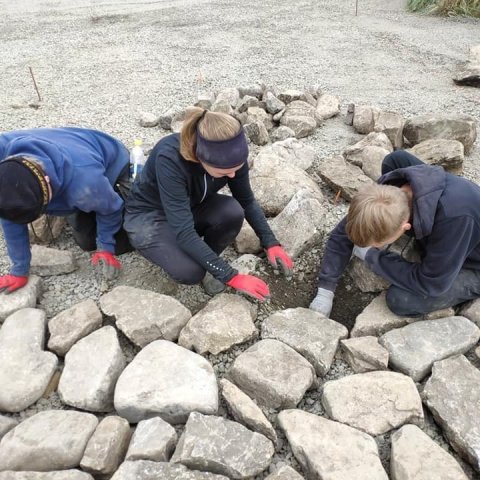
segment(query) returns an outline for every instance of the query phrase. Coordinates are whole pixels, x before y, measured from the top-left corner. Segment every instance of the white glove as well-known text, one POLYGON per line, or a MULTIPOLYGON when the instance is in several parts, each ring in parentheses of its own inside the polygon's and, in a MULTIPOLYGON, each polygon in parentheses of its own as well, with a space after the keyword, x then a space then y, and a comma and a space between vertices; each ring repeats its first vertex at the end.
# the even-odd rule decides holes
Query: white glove
POLYGON ((319 288, 316 296, 310 304, 309 308, 328 317, 329 317, 332 309, 333 300, 334 296, 334 292, 327 290, 323 288, 319 288))
POLYGON ((356 245, 354 245, 353 251, 353 255, 360 259, 360 260, 365 261, 366 256, 368 252, 372 247, 360 247, 356 245))

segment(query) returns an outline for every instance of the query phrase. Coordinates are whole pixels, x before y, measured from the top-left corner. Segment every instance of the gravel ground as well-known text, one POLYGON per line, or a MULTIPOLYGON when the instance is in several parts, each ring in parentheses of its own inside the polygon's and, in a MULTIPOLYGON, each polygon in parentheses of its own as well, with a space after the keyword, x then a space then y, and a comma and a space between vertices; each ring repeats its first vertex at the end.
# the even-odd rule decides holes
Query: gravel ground
MULTIPOLYGON (((403 0, 359 0, 359 14, 355 17, 355 1, 309 0, 292 2, 288 0, 243 0, 129 1, 101 2, 85 0, 45 0, 41 2, 1 0, 0 32, 0 129, 5 130, 48 126, 75 125, 100 129, 116 136, 130 146, 135 138, 142 138, 148 149, 168 132, 141 128, 137 122, 141 112, 161 113, 174 104, 185 106, 193 102, 198 91, 251 84, 259 80, 281 88, 302 88, 309 85, 321 85, 325 92, 340 96, 343 111, 348 103, 371 104, 409 116, 434 112, 465 114, 480 117, 479 89, 455 86, 451 78, 466 57, 469 47, 478 43, 480 21, 475 19, 430 17, 410 14, 405 11, 403 0), (38 109, 37 99, 28 70, 29 65, 33 68, 43 99, 38 109)), ((67 229, 55 246, 75 251, 80 269, 73 274, 46 279, 41 305, 50 317, 85 298, 97 298, 102 294, 90 270, 89 255, 75 247, 67 229)), ((313 295, 315 274, 323 247, 323 241, 298 260, 294 278, 289 283, 270 273, 266 265, 259 274, 271 284, 272 301, 260 307, 258 325, 271 311, 294 306, 307 306, 313 295)), ((136 254, 122 256, 125 271, 118 283, 146 288, 175 296, 195 313, 209 300, 198 287, 177 286, 136 254)), ((321 161, 361 138, 338 118, 330 120, 305 142, 316 148, 321 161)), ((359 294, 346 275, 338 290, 332 317, 350 327, 356 315, 370 300, 372 296, 359 294)), ((328 209, 325 219, 326 232, 345 214, 346 206, 342 201, 334 203, 332 193, 322 184, 328 209)), ((208 357, 221 377, 235 357, 249 345, 243 345, 227 353, 208 357)), ((478 143, 466 161, 465 176, 480 182, 480 148, 478 143)), ((43 409, 64 408, 55 393, 16 416, 25 418, 43 409)), ((306 395, 299 407, 318 414, 324 413, 319 399, 322 385, 306 395)), ((285 462, 299 469, 284 436, 278 431, 282 445, 273 463, 285 462)), ((353 373, 341 359, 337 359, 325 381, 353 373)), ((446 444, 437 426, 428 416, 425 431, 442 445, 446 444)), ((388 468, 389 434, 377 438, 384 465, 388 468)), ((0 235, 0 272, 7 272, 8 264, 4 244, 0 235)), ((122 336, 122 345, 129 360, 136 354, 135 348, 122 336)), ((478 478, 469 467, 463 464, 470 478, 478 478)), ((266 412, 274 423, 277 411, 266 412)), ((234 259, 235 252, 230 249, 224 255, 234 259)))

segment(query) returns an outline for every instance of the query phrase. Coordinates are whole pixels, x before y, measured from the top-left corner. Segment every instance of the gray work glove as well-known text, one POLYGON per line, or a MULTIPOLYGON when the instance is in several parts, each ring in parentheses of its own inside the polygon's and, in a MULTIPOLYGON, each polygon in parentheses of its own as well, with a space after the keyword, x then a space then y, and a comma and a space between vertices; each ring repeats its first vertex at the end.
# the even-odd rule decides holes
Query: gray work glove
POLYGON ((360 259, 360 260, 365 261, 366 256, 368 252, 372 247, 360 247, 356 245, 354 245, 353 251, 353 255, 360 259))
POLYGON ((328 317, 329 317, 332 309, 333 300, 334 296, 334 292, 327 290, 323 288, 318 288, 317 295, 310 304, 309 308, 328 317))

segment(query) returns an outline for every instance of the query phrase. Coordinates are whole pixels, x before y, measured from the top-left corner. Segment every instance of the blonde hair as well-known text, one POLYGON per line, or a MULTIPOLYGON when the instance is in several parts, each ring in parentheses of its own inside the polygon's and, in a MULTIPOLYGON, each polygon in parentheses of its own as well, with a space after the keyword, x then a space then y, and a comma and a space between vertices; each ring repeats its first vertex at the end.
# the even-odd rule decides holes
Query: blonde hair
POLYGON ((199 161, 196 156, 196 147, 197 125, 202 136, 208 140, 226 140, 235 136, 239 131, 241 127, 240 122, 230 115, 220 112, 211 112, 199 107, 189 107, 186 112, 184 123, 180 133, 180 153, 185 160, 199 163, 199 161))
POLYGON ((409 198, 406 192, 397 187, 389 185, 379 185, 375 184, 361 190, 353 196, 347 216, 346 228, 346 232, 350 240, 356 245, 363 247, 369 246, 375 243, 381 243, 394 235, 409 218, 410 214, 409 198))

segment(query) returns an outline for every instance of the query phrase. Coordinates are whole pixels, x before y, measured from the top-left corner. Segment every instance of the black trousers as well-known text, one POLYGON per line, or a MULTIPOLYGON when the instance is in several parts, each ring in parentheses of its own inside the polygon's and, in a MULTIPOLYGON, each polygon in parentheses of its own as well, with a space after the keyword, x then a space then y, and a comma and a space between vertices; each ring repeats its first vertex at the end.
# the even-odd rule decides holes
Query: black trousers
MULTIPOLYGON (((467 301, 475 299, 480 297, 480 271, 466 269, 462 269, 449 290, 439 297, 433 297, 416 294, 393 285, 388 289, 386 297, 387 304, 391 311, 398 315, 416 317, 437 310, 454 306, 467 301)), ((386 156, 382 164, 382 175, 395 169, 424 164, 418 158, 407 152, 403 151, 396 151, 386 156)))
MULTIPOLYGON (((162 212, 155 211, 136 213, 126 213, 124 225, 130 239, 131 244, 146 258, 153 263, 163 268, 169 276, 179 283, 186 284, 198 284, 203 278, 207 271, 192 258, 177 243, 176 236, 162 212)), ((199 205, 192 208, 194 227, 197 232, 216 254, 220 254, 237 236, 242 226, 244 219, 244 211, 240 204, 232 197, 219 194, 214 194, 199 205)))
MULTIPOLYGON (((96 212, 92 212, 88 213, 79 211, 67 216, 67 222, 72 228, 73 238, 80 248, 85 251, 95 251, 97 247, 96 241, 97 233, 96 212)), ((118 232, 114 236, 116 244, 115 247, 115 254, 120 255, 134 250, 130 243, 128 236, 122 226, 118 232)), ((129 164, 123 170, 114 185, 114 190, 125 200, 130 187, 129 172, 129 164)))

